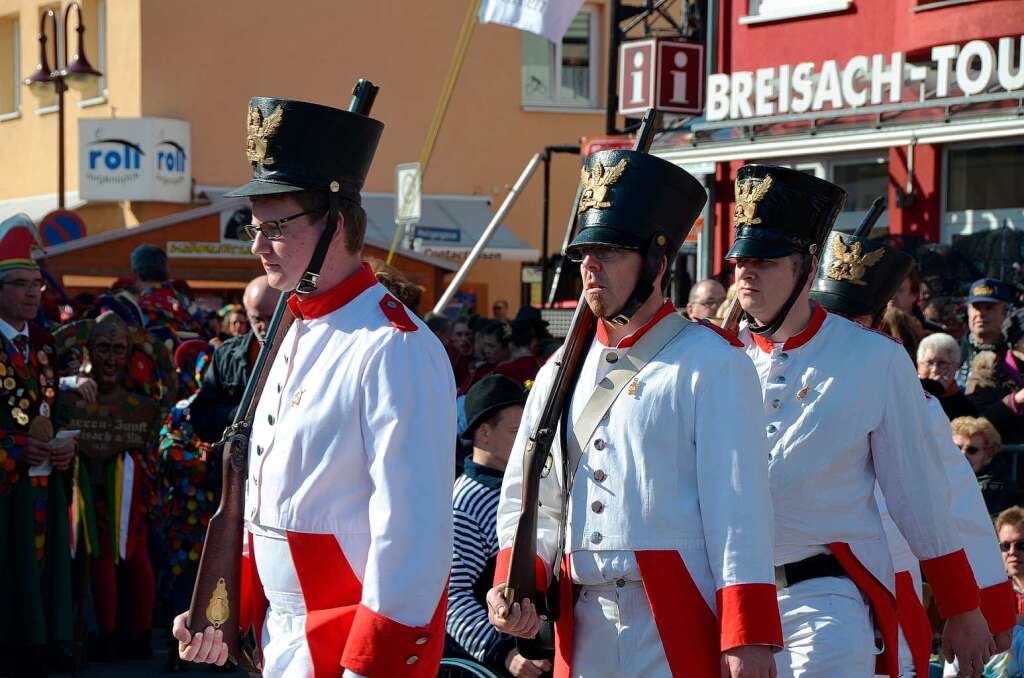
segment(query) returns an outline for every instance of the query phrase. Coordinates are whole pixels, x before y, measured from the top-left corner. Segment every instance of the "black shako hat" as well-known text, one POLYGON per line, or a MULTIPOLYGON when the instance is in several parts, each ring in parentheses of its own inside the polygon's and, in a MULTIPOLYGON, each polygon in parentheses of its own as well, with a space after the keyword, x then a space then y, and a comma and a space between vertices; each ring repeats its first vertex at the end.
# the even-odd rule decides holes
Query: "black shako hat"
POLYGON ((527 393, 523 385, 503 375, 493 374, 486 376, 469 388, 464 399, 464 409, 467 422, 467 426, 464 436, 469 438, 480 424, 485 420, 502 409, 516 405, 525 405, 527 393))
POLYGON ((849 317, 873 315, 882 310, 913 266, 914 260, 910 255, 877 241, 873 241, 863 237, 833 232, 826 242, 817 275, 811 286, 810 298, 819 303, 827 310, 849 317))
POLYGON ((383 123, 364 115, 313 103, 266 97, 255 97, 250 100, 247 116, 246 156, 252 167, 252 181, 225 195, 232 197, 251 197, 275 195, 301 191, 328 191, 356 204, 360 204, 360 192, 368 172, 384 127, 383 123))
POLYGON ((736 240, 724 258, 780 258, 794 253, 819 254, 825 239, 847 199, 846 191, 832 183, 803 172, 784 167, 765 165, 745 165, 738 170, 735 185, 735 206, 733 224, 736 229, 736 240))
POLYGON ((578 209, 578 232, 568 249, 594 244, 605 245, 647 252, 649 245, 661 236, 665 241, 661 244, 669 258, 675 255, 707 201, 707 193, 701 183, 683 169, 661 158, 645 153, 627 150, 609 150, 593 153, 587 157, 581 170, 582 193, 578 209))

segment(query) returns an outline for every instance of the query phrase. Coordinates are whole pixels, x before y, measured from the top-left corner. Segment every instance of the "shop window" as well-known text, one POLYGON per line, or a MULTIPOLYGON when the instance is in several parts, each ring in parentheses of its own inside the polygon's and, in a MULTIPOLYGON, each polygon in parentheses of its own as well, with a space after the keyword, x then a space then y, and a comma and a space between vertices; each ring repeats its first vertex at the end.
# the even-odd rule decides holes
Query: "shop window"
MULTIPOLYGON (((107 94, 106 61, 106 0, 85 0, 82 4, 83 14, 82 18, 85 27, 84 40, 84 49, 87 57, 94 68, 104 75, 99 78, 95 79, 88 89, 82 91, 79 106, 87 106, 101 103, 105 103, 107 94)), ((69 28, 73 33, 75 24, 73 16, 69 28)), ((72 50, 77 43, 72 42, 68 45, 72 50)), ((71 40, 75 40, 77 36, 73 36, 71 40)))
POLYGON ((948 153, 947 211, 975 210, 992 210, 1024 206, 1024 200, 1020 188, 1021 159, 1024 155, 1024 144, 983 146, 963 149, 951 149, 948 153))
POLYGON ((532 33, 523 32, 522 91, 522 102, 525 107, 597 108, 597 66, 599 62, 598 15, 594 7, 585 7, 573 20, 566 34, 560 43, 553 43, 532 33))
POLYGON ((21 78, 19 22, 16 14, 0 18, 0 120, 17 116, 20 110, 21 78))
POLYGON ((790 19, 847 10, 853 5, 853 0, 749 0, 748 15, 739 18, 739 23, 747 24, 790 19))
POLYGON ((882 158, 846 163, 834 163, 832 181, 847 191, 848 198, 843 212, 862 212, 868 210, 876 198, 880 196, 887 197, 889 180, 889 170, 887 162, 882 158))

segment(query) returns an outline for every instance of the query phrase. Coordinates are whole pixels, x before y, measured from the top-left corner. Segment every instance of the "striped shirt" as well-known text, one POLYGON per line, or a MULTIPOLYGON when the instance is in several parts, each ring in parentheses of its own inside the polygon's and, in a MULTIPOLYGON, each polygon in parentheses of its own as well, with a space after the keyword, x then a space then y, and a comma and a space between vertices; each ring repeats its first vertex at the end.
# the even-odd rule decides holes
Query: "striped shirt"
POLYGON ((496 528, 496 517, 503 472, 480 465, 467 458, 464 462, 464 473, 456 481, 453 490, 454 548, 448 595, 447 633, 463 650, 481 662, 503 664, 504 656, 494 656, 499 645, 512 647, 511 639, 498 633, 489 622, 485 600, 494 572, 496 555, 499 550, 496 528))

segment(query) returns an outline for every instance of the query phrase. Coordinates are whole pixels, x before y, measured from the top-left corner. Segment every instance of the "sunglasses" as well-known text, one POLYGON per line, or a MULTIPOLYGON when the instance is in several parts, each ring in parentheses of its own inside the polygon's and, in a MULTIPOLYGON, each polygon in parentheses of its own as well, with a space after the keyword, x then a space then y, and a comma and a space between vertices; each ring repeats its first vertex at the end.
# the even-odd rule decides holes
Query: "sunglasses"
POLYGON ((628 249, 604 246, 581 246, 573 249, 566 253, 566 258, 572 263, 580 264, 589 255, 593 257, 598 261, 602 263, 608 263, 627 253, 628 249))
POLYGON ((254 223, 243 225, 241 228, 244 235, 248 240, 255 240, 257 234, 260 233, 267 239, 273 241, 281 240, 284 236, 284 226, 289 222, 304 216, 315 214, 321 214, 325 210, 308 210, 276 220, 265 221, 259 224, 254 223))
POLYGON ((972 445, 967 445, 960 447, 961 451, 969 455, 979 454, 982 450, 979 447, 972 445))
POLYGON ((999 548, 1001 552, 1005 553, 1009 552, 1012 548, 1017 551, 1024 551, 1024 540, 1015 540, 1017 541, 1003 542, 999 542, 999 548))

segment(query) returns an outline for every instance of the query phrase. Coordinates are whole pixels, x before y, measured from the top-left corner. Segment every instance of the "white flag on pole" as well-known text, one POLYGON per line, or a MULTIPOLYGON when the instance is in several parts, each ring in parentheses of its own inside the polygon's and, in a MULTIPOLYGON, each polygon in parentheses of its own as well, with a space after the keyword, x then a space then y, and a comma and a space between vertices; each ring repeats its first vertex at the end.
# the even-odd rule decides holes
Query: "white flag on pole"
POLYGON ((479 14, 479 23, 498 23, 534 33, 556 43, 561 41, 571 23, 583 4, 583 0, 483 0, 479 14))

